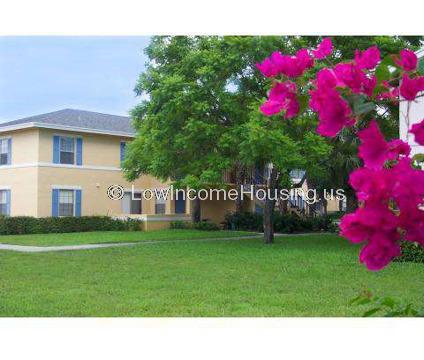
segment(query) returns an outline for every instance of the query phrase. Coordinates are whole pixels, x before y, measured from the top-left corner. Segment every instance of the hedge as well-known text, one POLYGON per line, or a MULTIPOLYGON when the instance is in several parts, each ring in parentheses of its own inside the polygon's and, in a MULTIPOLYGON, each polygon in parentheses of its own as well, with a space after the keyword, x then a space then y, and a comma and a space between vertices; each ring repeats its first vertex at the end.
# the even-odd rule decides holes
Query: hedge
POLYGON ((22 216, 23 217, 8 217, 0 216, 0 235, 8 235, 50 233, 65 233, 78 232, 101 231, 137 231, 141 230, 141 220, 129 219, 124 220, 111 218, 106 216, 93 216, 71 217, 54 217, 38 218, 22 216))
POLYGON ((217 224, 210 222, 206 221, 202 221, 197 223, 184 221, 175 221, 170 223, 170 228, 173 229, 191 229, 209 231, 216 231, 220 230, 220 228, 217 224))
MULTIPOLYGON (((327 216, 307 217, 303 218, 293 214, 286 214, 282 215, 276 211, 274 214, 274 231, 281 233, 309 232, 324 231, 333 231, 334 226, 332 225, 333 220, 327 216)), ((263 232, 263 215, 261 214, 244 212, 246 213, 230 213, 226 215, 225 222, 225 228, 232 230, 245 230, 250 231, 263 232)))
POLYGON ((407 262, 424 263, 424 248, 420 245, 418 243, 414 243, 406 241, 401 242, 401 256, 398 257, 394 259, 395 261, 402 262, 407 262))

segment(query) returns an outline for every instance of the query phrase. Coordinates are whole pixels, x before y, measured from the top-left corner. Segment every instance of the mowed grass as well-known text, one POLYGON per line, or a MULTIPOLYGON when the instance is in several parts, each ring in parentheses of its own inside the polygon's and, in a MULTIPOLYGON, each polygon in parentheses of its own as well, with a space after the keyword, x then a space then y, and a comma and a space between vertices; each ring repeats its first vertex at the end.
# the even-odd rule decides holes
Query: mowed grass
POLYGON ((140 231, 130 232, 109 231, 97 232, 68 233, 60 234, 44 234, 22 235, 12 235, 0 236, 0 243, 6 244, 42 246, 77 245, 88 244, 128 242, 170 240, 188 240, 208 238, 213 238, 234 237, 255 235, 255 233, 238 231, 207 231, 175 229, 175 230, 168 229, 148 232, 138 232, 140 231))
POLYGON ((370 272, 358 263, 358 249, 336 235, 308 235, 278 238, 274 245, 266 246, 258 239, 214 241, 189 241, 149 244, 130 247, 43 253, 0 252, 0 316, 224 316, 359 316, 363 310, 349 305, 349 300, 365 289, 370 289, 377 295, 388 296, 417 305, 422 305, 424 294, 424 265, 411 263, 394 263, 380 272, 370 272))

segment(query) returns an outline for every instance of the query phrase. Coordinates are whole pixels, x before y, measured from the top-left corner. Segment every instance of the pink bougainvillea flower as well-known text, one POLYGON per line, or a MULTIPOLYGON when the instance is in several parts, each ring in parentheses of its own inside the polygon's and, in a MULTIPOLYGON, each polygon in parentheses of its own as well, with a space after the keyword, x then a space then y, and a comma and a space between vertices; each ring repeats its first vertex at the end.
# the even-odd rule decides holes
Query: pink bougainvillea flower
POLYGON ((323 59, 327 57, 332 53, 333 49, 331 38, 324 38, 320 44, 318 46, 316 50, 312 50, 312 53, 315 59, 323 59))
POLYGON ((377 78, 375 75, 371 75, 371 77, 365 77, 363 80, 363 85, 362 92, 368 96, 372 98, 374 90, 377 84, 377 78))
POLYGON ((356 66, 360 69, 368 69, 370 70, 375 68, 379 62, 380 60, 380 52, 377 46, 373 46, 362 52, 358 50, 355 51, 355 62, 356 66))
POLYGON ((283 57, 279 63, 279 71, 283 74, 289 77, 295 78, 301 76, 306 70, 314 66, 314 61, 312 57, 308 53, 307 49, 302 49, 297 52, 295 56, 291 56, 283 55, 283 57))
POLYGON ((300 108, 299 103, 297 99, 296 92, 296 86, 292 81, 287 81, 282 83, 277 83, 270 91, 268 99, 260 108, 262 113, 267 116, 271 116, 279 113, 284 110, 286 111, 284 117, 287 119, 291 118, 297 115, 300 108))
POLYGON ((404 156, 409 156, 411 149, 410 145, 402 140, 398 139, 394 139, 388 143, 388 148, 389 146, 388 153, 388 160, 397 160, 401 155, 404 156))
POLYGON ((277 51, 273 53, 261 63, 256 64, 256 66, 261 72, 264 76, 269 77, 274 77, 281 74, 294 78, 300 76, 308 69, 314 66, 314 60, 308 53, 307 49, 302 49, 297 52, 295 56, 283 55, 277 51))
POLYGON ((408 156, 411 150, 410 146, 405 142, 399 139, 392 140, 388 143, 385 139, 378 126, 376 120, 371 120, 369 127, 358 132, 358 136, 361 141, 358 154, 359 156, 364 162, 365 167, 376 170, 382 168, 387 160, 396 160, 401 156, 408 156))
POLYGON ((345 237, 354 243, 357 243, 369 240, 378 231, 386 233, 393 233, 397 231, 398 222, 398 218, 384 203, 377 201, 366 202, 365 206, 361 208, 357 208, 355 212, 343 216, 340 223, 341 235, 345 237))
POLYGON ((361 141, 361 145, 359 146, 359 150, 358 155, 364 162, 365 167, 372 169, 381 169, 388 158, 388 154, 389 146, 381 133, 376 121, 372 120, 368 128, 362 130, 358 132, 358 136, 361 141))
POLYGON ((321 89, 319 88, 310 92, 311 97, 310 102, 310 106, 312 110, 318 113, 319 123, 317 130, 318 133, 323 136, 333 137, 337 135, 343 127, 354 125, 354 120, 352 117, 352 112, 348 104, 335 89, 321 89))
POLYGON ((363 82, 366 75, 357 67, 352 63, 340 63, 335 66, 334 71, 340 85, 348 87, 355 93, 360 93, 362 89, 363 82))
POLYGON ((423 203, 424 195, 424 171, 413 168, 413 160, 409 157, 404 157, 399 159, 397 163, 389 170, 395 180, 392 191, 392 196, 401 211, 409 212, 412 209, 416 209, 419 205, 423 203))
POLYGON ((334 71, 331 70, 327 68, 325 68, 318 71, 316 80, 316 84, 319 89, 323 89, 323 90, 327 89, 331 89, 336 87, 338 82, 336 77, 334 71))
POLYGON ((416 97, 419 92, 424 90, 424 77, 422 77, 410 78, 407 74, 403 74, 402 81, 400 87, 400 93, 405 100, 411 101, 415 100, 416 97))
POLYGON ((409 131, 410 133, 414 134, 415 140, 415 142, 421 145, 424 145, 424 118, 420 123, 414 124, 409 131))
POLYGON ((400 227, 406 231, 405 236, 405 240, 413 242, 417 242, 424 246, 424 211, 416 207, 412 207, 407 211, 402 211, 399 217, 400 227))
POLYGON ((394 185, 396 180, 389 169, 372 170, 367 168, 359 168, 352 172, 349 177, 349 183, 356 192, 358 200, 369 201, 387 201, 391 198, 394 185))
POLYGON ((413 71, 416 69, 418 61, 416 54, 413 51, 406 49, 400 51, 400 60, 398 57, 395 61, 396 63, 406 71, 413 71))
POLYGON ((276 51, 276 52, 272 53, 270 57, 264 59, 262 63, 257 63, 256 66, 261 73, 266 77, 274 77, 278 75, 279 73, 279 69, 281 61, 281 59, 283 56, 280 52, 276 51))
POLYGON ((401 253, 399 244, 391 241, 392 234, 376 233, 373 237, 369 244, 362 249, 360 253, 360 262, 366 265, 369 270, 375 271, 380 270, 386 266, 391 262, 394 257, 400 256, 401 253))
POLYGON ((394 87, 390 85, 387 81, 383 81, 382 84, 388 91, 382 92, 377 95, 376 99, 379 100, 388 100, 394 102, 398 102, 399 100, 399 87, 394 87))

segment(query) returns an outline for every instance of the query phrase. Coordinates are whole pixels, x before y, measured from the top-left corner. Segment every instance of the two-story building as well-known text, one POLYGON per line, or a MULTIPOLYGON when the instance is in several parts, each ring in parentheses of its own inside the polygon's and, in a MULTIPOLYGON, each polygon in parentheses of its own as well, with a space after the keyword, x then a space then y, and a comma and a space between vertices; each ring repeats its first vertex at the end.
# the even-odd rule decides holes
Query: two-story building
MULTIPOLYGON (((147 189, 159 189, 169 186, 151 176, 145 175, 130 183, 123 178, 120 164, 124 156, 126 144, 134 138, 135 132, 128 117, 111 115, 71 109, 67 109, 39 115, 0 124, 0 215, 44 217, 55 216, 107 215, 112 216, 138 216, 149 220, 150 228, 161 227, 174 220, 185 220, 189 218, 191 203, 181 198, 175 199, 168 198, 136 199, 132 198, 131 193, 133 187, 137 193, 147 189), (117 201, 107 197, 107 189, 112 185, 120 185, 125 191, 123 198, 117 201)), ((229 201, 217 203, 205 200, 202 204, 202 218, 217 222, 223 221, 225 212, 234 210, 234 202, 229 201)))

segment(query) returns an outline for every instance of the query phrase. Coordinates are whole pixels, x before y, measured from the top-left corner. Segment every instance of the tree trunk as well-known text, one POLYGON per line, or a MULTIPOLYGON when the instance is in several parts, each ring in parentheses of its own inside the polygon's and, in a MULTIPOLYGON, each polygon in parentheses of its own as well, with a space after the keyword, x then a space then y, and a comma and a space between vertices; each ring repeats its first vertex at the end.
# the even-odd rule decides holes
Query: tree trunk
POLYGON ((347 191, 346 194, 347 198, 346 211, 348 213, 354 212, 356 209, 358 204, 357 203, 356 197, 354 193, 350 191, 347 191))
POLYGON ((273 199, 272 201, 268 196, 266 197, 263 215, 264 239, 264 244, 272 244, 274 240, 274 228, 273 228, 275 204, 274 193, 278 183, 278 172, 273 167, 270 171, 269 176, 267 180, 267 189, 271 195, 273 199))
POLYGON ((236 189, 238 193, 238 194, 237 198, 235 202, 235 212, 238 214, 242 212, 242 200, 240 191, 241 189, 241 185, 242 185, 244 181, 245 173, 243 166, 239 165, 237 167, 236 165, 235 176, 236 189))
POLYGON ((192 201, 192 211, 191 215, 192 217, 192 221, 195 223, 199 223, 201 220, 201 204, 200 199, 197 198, 192 201))

